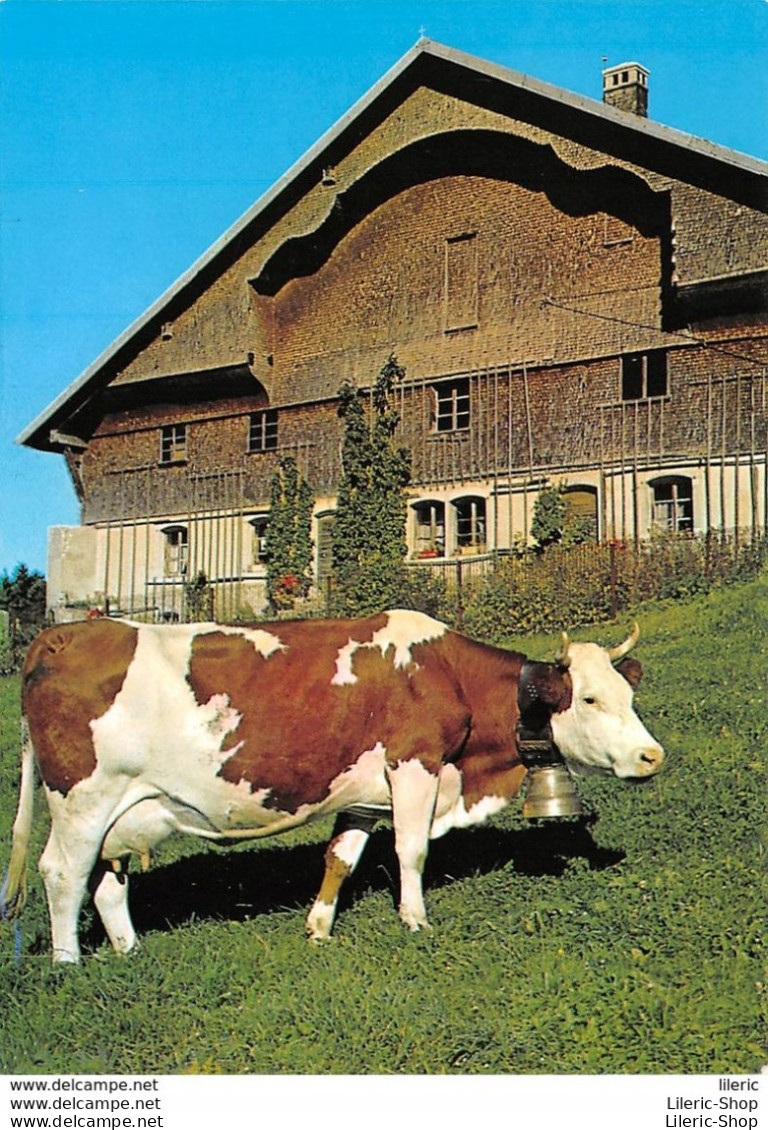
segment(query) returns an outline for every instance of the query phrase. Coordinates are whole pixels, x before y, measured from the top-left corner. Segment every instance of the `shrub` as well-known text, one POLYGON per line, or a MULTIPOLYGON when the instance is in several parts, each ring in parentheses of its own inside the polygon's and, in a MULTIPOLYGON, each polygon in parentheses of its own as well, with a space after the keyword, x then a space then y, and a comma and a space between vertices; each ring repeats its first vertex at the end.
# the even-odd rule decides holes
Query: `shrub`
POLYGON ((490 575, 470 590, 465 600, 464 626, 472 635, 499 640, 510 634, 556 631, 605 619, 622 610, 646 601, 687 599, 723 584, 748 580, 758 574, 766 558, 766 543, 763 539, 735 540, 697 538, 664 531, 635 547, 618 542, 606 544, 552 545, 546 550, 502 559, 490 575))
POLYGON ((400 607, 420 611, 432 616, 452 619, 451 610, 455 611, 456 600, 451 598, 446 582, 445 576, 428 567, 410 566, 403 569, 402 585, 396 596, 395 603, 400 607))
POLYGON ((589 545, 573 549, 554 547, 541 554, 530 553, 522 558, 504 558, 491 575, 471 592, 466 602, 464 625, 471 634, 490 639, 500 640, 511 634, 562 630, 610 616, 612 597, 609 547, 589 545))
POLYGON ((214 601, 213 590, 204 572, 200 571, 193 580, 185 584, 184 589, 186 619, 193 623, 212 620, 214 615, 214 601))

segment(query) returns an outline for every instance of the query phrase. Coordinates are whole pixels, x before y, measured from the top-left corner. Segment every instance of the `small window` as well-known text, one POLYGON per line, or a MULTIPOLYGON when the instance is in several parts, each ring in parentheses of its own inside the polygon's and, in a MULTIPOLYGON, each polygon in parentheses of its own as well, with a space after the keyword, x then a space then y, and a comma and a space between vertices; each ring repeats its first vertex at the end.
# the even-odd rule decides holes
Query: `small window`
POLYGON ((435 419, 435 430, 439 433, 467 430, 470 426, 470 391, 468 378, 436 386, 434 391, 436 400, 435 419))
POLYGON ((484 551, 486 547, 486 508, 485 499, 478 497, 469 497, 455 501, 454 505, 456 512, 456 540, 458 548, 472 548, 478 551, 484 551))
POLYGON ((621 358, 621 374, 622 400, 631 401, 666 396, 668 392, 667 359, 666 351, 657 350, 646 353, 628 354, 621 358))
POLYGON ((184 462, 187 457, 187 424, 174 424, 163 427, 161 433, 161 445, 160 460, 161 464, 172 464, 184 462))
POLYGON ((278 445, 278 418, 276 409, 270 409, 257 412, 251 415, 249 427, 248 452, 259 452, 275 450, 278 445))
POLYGON ((654 527, 677 532, 693 532, 693 488, 691 478, 682 476, 658 479, 650 484, 652 492, 652 522, 654 527))
POLYGON ((265 564, 268 558, 267 539, 268 515, 259 515, 249 520, 253 532, 252 553, 252 559, 255 564, 265 564))
POLYGON ((187 528, 182 526, 170 526, 163 530, 165 541, 164 570, 167 576, 174 576, 185 575, 188 570, 189 549, 187 528))

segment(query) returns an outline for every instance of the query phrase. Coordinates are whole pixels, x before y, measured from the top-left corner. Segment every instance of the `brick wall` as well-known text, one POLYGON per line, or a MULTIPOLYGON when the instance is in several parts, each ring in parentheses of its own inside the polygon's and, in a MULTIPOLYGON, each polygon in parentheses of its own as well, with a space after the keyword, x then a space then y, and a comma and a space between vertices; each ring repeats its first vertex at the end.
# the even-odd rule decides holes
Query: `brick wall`
MULTIPOLYGON (((244 507, 265 507, 271 475, 281 454, 293 454, 318 495, 332 496, 339 476, 340 426, 333 401, 342 380, 368 386, 393 349, 408 372, 401 394, 402 436, 413 452, 415 482, 427 484, 492 478, 498 472, 585 466, 639 452, 655 457, 765 448, 766 406, 763 370, 725 353, 696 349, 659 332, 675 274, 685 282, 763 265, 768 244, 766 218, 710 193, 630 165, 521 121, 421 87, 338 161, 335 187, 313 186, 218 277, 115 377, 116 385, 215 366, 248 364, 266 392, 262 397, 140 409, 106 416, 82 459, 86 522, 214 508, 217 476, 231 476, 244 507), (670 391, 663 405, 621 405, 619 356, 670 344, 670 391), (469 374, 472 426, 468 433, 435 435, 435 386, 455 374, 469 374), (327 241, 317 263, 304 275, 302 264, 269 295, 253 284, 287 245, 312 247, 327 241), (276 451, 247 455, 248 416, 267 401, 279 411, 279 447, 276 451), (188 423, 188 457, 183 465, 159 468, 160 429, 174 421, 188 423), (510 168, 505 175, 482 175, 482 146, 495 140, 510 168), (335 213, 360 198, 363 184, 372 204, 345 224, 335 213), (472 171, 437 172, 457 164, 473 130, 472 171), (376 170, 381 162, 404 182, 392 196, 376 170), (407 178, 410 155, 425 163, 423 172, 407 178)), ((764 351, 766 319, 741 318, 692 328, 699 337, 758 356, 764 351)))
POLYGON ((289 282, 275 299, 275 369, 283 400, 305 395, 320 374, 327 389, 350 377, 367 385, 393 346, 411 377, 431 376, 532 359, 568 360, 641 346, 650 336, 643 331, 628 335, 625 327, 542 306, 544 296, 611 313, 642 324, 659 324, 661 273, 659 242, 604 214, 576 218, 559 211, 545 197, 510 184, 473 177, 451 177, 412 188, 378 208, 352 231, 313 277, 289 282), (455 329, 446 323, 446 258, 452 237, 473 234, 477 260, 477 312, 475 328, 455 329))
POLYGON ((80 472, 85 487, 84 522, 116 521, 123 518, 181 516, 200 510, 265 508, 268 502, 270 481, 281 456, 294 456, 302 474, 309 479, 318 494, 332 493, 340 475, 339 457, 342 428, 334 404, 307 405, 279 414, 279 448, 261 452, 248 452, 250 412, 263 408, 263 401, 259 397, 250 402, 238 401, 130 412, 105 420, 84 454, 80 472), (186 459, 165 466, 160 463, 162 426, 181 422, 186 423, 186 459))

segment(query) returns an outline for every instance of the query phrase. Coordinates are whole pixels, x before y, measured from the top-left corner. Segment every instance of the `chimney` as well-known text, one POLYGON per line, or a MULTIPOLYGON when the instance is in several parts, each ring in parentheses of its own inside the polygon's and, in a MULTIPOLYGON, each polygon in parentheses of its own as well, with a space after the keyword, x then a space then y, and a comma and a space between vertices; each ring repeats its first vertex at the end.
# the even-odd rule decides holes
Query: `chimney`
POLYGON ((640 64, 633 62, 609 68, 603 71, 603 102, 608 105, 644 118, 648 116, 648 81, 649 71, 640 64))

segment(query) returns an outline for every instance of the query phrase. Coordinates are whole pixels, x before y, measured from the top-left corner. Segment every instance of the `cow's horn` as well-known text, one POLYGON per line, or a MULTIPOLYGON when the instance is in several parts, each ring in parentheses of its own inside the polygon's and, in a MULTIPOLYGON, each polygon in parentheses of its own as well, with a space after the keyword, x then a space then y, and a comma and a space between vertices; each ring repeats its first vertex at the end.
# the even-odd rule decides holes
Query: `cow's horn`
POLYGON ((555 661, 556 665, 563 668, 567 668, 570 664, 569 648, 570 642, 567 634, 564 630, 561 634, 561 643, 555 657, 555 661))
POLYGON ((639 624, 635 621, 632 633, 627 638, 624 642, 615 647, 607 649, 608 655, 613 663, 625 656, 637 642, 640 633, 639 624))

